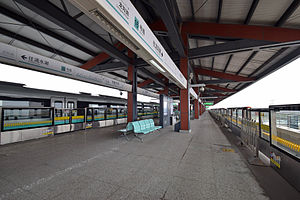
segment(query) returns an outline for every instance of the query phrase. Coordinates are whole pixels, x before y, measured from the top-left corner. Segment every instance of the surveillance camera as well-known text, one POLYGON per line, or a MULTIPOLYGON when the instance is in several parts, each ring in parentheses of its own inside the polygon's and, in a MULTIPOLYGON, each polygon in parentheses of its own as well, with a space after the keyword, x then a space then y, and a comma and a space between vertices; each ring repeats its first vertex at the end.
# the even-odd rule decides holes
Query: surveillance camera
POLYGON ((204 92, 205 90, 204 86, 203 88, 202 86, 200 89, 200 92, 204 92))

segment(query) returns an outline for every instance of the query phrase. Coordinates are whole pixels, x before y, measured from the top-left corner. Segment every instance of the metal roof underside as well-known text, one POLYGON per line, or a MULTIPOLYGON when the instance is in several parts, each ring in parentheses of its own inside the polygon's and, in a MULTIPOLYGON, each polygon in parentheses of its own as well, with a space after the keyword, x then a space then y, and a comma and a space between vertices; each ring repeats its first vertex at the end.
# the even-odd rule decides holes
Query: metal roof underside
MULTIPOLYGON (((127 49, 121 46, 117 40, 75 7, 67 0, 40 0, 38 7, 32 7, 34 0, 1 0, 0 5, 0 42, 12 45, 27 50, 76 66, 84 68, 120 81, 127 82, 127 66, 120 62, 127 59, 127 49), (93 41, 85 38, 80 29, 85 29, 91 36, 100 40, 93 41), (89 66, 87 62, 95 59, 99 62, 96 66, 89 66), (77 30, 69 29, 68 23, 79 25, 77 30), (112 55, 98 61, 96 56, 106 54, 112 55), (61 12, 62 19, 54 19, 57 12, 61 12), (54 12, 51 16, 47 15, 47 8, 54 12), (64 23, 58 23, 54 20, 59 20, 64 23)), ((207 84, 206 91, 202 96, 215 97, 211 101, 218 102, 278 69, 293 60, 299 57, 299 41, 282 45, 268 47, 274 44, 269 41, 253 41, 243 37, 229 36, 224 37, 213 34, 190 34, 188 40, 188 54, 190 65, 190 72, 193 73, 191 84, 202 83, 207 84)), ((180 27, 189 22, 209 23, 216 27, 229 24, 233 26, 243 25, 247 27, 259 26, 264 27, 280 27, 300 31, 300 4, 298 0, 194 0, 180 0, 174 1, 166 0, 168 7, 166 11, 173 16, 169 20, 163 12, 157 12, 160 1, 138 0, 132 2, 156 35, 159 40, 176 64, 179 65, 179 56, 183 54, 180 38, 176 38, 176 31, 180 32, 180 27), (163 31, 152 25, 159 21, 175 25, 170 29, 163 31)), ((170 95, 178 96, 179 88, 160 76, 159 71, 145 64, 139 57, 135 62, 138 69, 138 83, 144 88, 153 92, 160 92, 168 85, 170 95)))

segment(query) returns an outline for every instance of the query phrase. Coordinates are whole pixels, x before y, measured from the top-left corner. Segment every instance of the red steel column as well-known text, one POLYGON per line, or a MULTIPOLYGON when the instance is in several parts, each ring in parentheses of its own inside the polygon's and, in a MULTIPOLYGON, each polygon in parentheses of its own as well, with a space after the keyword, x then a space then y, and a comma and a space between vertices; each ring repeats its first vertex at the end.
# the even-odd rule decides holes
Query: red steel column
MULTIPOLYGON (((180 106, 181 124, 181 130, 184 131, 190 131, 189 123, 190 117, 189 110, 190 110, 189 106, 190 102, 189 93, 188 87, 187 89, 180 89, 180 106)), ((186 58, 181 58, 180 61, 180 69, 185 78, 188 80, 188 59, 186 58)))
MULTIPOLYGON (((134 111, 138 109, 133 109, 135 108, 133 107, 138 105, 134 103, 134 99, 135 101, 133 90, 131 91, 133 92, 128 92, 127 105, 127 122, 132 122, 136 120, 137 119, 133 119, 135 118, 134 111)), ((129 64, 128 69, 128 80, 131 82, 132 86, 134 85, 134 66, 131 64, 129 64)), ((134 56, 133 52, 130 49, 128 52, 128 56, 131 58, 135 57, 134 56)), ((131 88, 134 89, 133 87, 131 88)))
MULTIPOLYGON (((194 100, 194 104, 195 114, 195 119, 199 119, 199 103, 198 98, 194 100)), ((195 91, 198 96, 199 92, 199 88, 197 88, 199 87, 195 88, 195 91)))
POLYGON ((204 114, 203 113, 203 104, 200 104, 200 115, 204 114))

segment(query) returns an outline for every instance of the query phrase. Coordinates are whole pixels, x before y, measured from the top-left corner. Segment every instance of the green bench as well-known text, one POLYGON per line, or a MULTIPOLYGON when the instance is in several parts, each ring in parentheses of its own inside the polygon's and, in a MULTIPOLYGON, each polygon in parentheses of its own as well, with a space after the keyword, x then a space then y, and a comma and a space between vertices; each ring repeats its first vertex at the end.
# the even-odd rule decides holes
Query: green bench
POLYGON ((126 138, 128 141, 127 133, 132 132, 134 133, 134 136, 138 138, 142 141, 142 139, 136 134, 147 134, 154 131, 163 128, 160 126, 155 126, 153 119, 146 119, 148 120, 143 120, 131 122, 128 123, 125 129, 118 130, 123 133, 123 134, 126 138))

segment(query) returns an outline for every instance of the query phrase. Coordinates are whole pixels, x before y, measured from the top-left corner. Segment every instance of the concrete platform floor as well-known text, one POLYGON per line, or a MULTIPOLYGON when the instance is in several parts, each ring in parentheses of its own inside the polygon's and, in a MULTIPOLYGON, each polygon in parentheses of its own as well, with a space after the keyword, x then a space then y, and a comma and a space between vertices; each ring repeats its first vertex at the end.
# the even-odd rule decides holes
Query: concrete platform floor
POLYGON ((0 199, 101 199, 135 199, 162 199, 167 200, 186 199, 268 199, 252 174, 236 149, 232 146, 209 115, 205 113, 200 120, 191 121, 192 133, 181 133, 173 132, 171 127, 143 136, 144 143, 130 135, 130 142, 120 137, 117 131, 122 126, 86 130, 22 143, 8 145, 0 147, 0 199))

